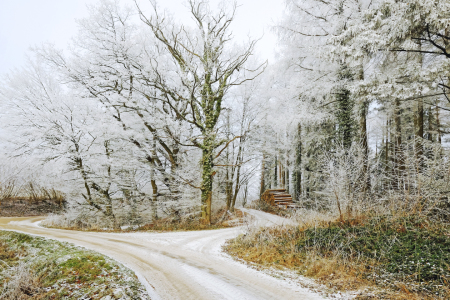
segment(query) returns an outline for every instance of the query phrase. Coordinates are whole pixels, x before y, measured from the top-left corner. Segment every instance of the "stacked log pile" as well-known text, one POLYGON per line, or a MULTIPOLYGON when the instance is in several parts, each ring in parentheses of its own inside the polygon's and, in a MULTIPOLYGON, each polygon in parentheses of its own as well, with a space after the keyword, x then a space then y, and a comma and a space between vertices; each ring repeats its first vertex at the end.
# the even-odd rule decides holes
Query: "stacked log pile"
POLYGON ((289 193, 288 195, 285 189, 269 189, 271 190, 266 190, 263 194, 261 198, 263 201, 270 205, 275 206, 286 209, 287 208, 296 208, 297 206, 293 201, 292 197, 289 193))

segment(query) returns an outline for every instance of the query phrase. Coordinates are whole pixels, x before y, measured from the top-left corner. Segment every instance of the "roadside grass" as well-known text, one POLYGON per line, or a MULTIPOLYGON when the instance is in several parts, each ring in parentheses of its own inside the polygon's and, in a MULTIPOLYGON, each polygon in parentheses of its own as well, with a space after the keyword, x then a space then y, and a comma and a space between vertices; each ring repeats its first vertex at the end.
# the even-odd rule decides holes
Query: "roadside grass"
POLYGON ((233 213, 227 212, 225 208, 215 211, 212 215, 212 225, 206 225, 201 222, 199 217, 193 214, 189 215, 173 216, 157 219, 148 224, 129 226, 122 226, 122 229, 114 229, 106 227, 101 227, 95 224, 92 225, 78 222, 60 222, 60 216, 56 215, 49 217, 40 224, 43 226, 49 228, 84 231, 103 232, 122 232, 145 231, 185 231, 208 230, 228 228, 237 226, 242 224, 242 220, 244 216, 243 212, 237 209, 233 213))
POLYGON ((0 231, 0 299, 109 299, 150 299, 142 285, 132 271, 109 258, 92 251, 61 242, 8 231, 0 231))
POLYGON ((317 279, 318 282, 335 290, 344 291, 364 290, 357 298, 362 299, 450 299, 450 225, 433 221, 427 218, 407 215, 398 217, 389 216, 375 217, 364 217, 343 222, 322 222, 309 226, 264 228, 252 231, 228 242, 224 248, 233 257, 261 266, 295 270, 299 274, 317 279))

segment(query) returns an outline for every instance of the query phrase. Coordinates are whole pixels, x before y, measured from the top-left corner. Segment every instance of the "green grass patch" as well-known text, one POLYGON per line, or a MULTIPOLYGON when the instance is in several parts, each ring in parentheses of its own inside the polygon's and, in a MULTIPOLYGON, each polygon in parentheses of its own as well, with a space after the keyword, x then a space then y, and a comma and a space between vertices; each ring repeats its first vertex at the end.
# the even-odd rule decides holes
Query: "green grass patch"
POLYGON ((8 231, 0 231, 0 294, 0 299, 100 299, 109 296, 113 299, 149 299, 147 293, 133 272, 111 259, 98 253, 65 243, 8 231))
POLYGON ((378 218, 370 219, 358 225, 335 223, 323 228, 309 228, 299 233, 297 244, 299 252, 315 250, 325 257, 334 255, 338 253, 346 259, 368 262, 372 271, 367 274, 367 278, 370 278, 383 285, 402 281, 411 290, 439 293, 444 286, 449 286, 450 280, 450 234, 449 227, 441 224, 434 224, 425 218, 413 217, 404 217, 399 219, 378 218))

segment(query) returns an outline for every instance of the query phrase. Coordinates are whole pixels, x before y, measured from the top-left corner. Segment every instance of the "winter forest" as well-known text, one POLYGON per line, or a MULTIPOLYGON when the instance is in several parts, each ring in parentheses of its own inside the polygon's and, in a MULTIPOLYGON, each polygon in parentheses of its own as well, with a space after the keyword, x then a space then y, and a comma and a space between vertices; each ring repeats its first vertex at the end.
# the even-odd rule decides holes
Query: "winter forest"
POLYGON ((189 18, 183 21, 155 0, 97 0, 89 6, 89 14, 77 21, 78 30, 64 50, 48 42, 31 47, 26 64, 0 77, 0 299, 323 299, 333 295, 333 299, 450 299, 450 0, 285 0, 283 14, 269 28, 277 38, 272 59, 262 55, 259 46, 262 36, 237 37, 235 26, 241 9, 240 1, 186 0, 181 8, 189 18))
POLYGON ((1 198, 25 190, 66 195, 68 209, 60 222, 111 227, 146 224, 161 217, 198 218, 205 224, 211 224, 213 212, 224 207, 231 213, 235 207, 256 203, 266 189, 286 189, 300 209, 334 213, 342 220, 362 212, 415 211, 445 218, 449 208, 450 168, 448 141, 449 126, 450 2, 442 0, 304 0, 287 0, 283 19, 271 28, 279 37, 276 61, 268 61, 254 53, 257 37, 237 44, 229 27, 239 10, 238 3, 224 2, 216 7, 206 1, 188 0, 185 9, 191 16, 191 23, 181 24, 153 1, 147 10, 134 1, 101 0, 90 8, 90 15, 79 22, 79 30, 68 50, 62 51, 48 44, 33 48, 26 67, 14 70, 1 79, 0 92, 2 145, 1 198))

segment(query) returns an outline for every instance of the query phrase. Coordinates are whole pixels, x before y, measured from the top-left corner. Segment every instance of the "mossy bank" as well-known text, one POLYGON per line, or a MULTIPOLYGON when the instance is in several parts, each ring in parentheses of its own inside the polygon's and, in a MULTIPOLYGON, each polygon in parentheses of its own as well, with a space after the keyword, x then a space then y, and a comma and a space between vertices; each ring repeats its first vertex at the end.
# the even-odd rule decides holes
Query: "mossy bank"
POLYGON ((441 299, 450 299, 450 225, 418 217, 377 217, 341 222, 318 223, 316 227, 291 227, 265 228, 258 231, 246 234, 228 242, 225 248, 232 256, 260 266, 294 269, 299 274, 317 279, 321 283, 338 291, 363 290, 358 297, 362 299, 441 299))
POLYGON ((0 231, 0 299, 109 299, 150 299, 146 291, 134 273, 120 264, 109 258, 92 251, 66 243, 9 231, 0 231))

